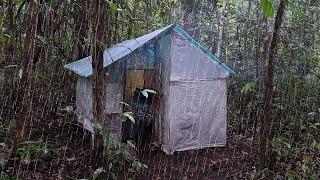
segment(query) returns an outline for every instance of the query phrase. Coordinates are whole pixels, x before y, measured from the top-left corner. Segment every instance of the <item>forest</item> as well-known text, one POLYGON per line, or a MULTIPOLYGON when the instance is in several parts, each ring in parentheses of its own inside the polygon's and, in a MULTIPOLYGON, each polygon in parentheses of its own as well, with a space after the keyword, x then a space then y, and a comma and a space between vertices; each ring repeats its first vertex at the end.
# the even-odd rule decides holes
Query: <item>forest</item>
POLYGON ((320 179, 320 0, 0 0, 0 179, 192 179, 320 179), (193 72, 200 82, 184 82, 175 90, 180 82, 171 79, 180 76, 191 77, 193 72), (210 67, 217 78, 211 81, 221 83, 211 86, 209 80, 200 78, 201 74, 208 76, 210 67), (216 139, 220 138, 222 143, 207 145, 201 143, 213 135, 216 139), (215 124, 220 119, 221 127, 201 132, 211 123, 215 124), (111 87, 121 84, 121 92, 117 95, 111 87), (196 145, 190 145, 189 139, 196 138, 196 145), (85 113, 89 113, 89 119, 80 120, 85 113), (119 111, 108 113, 115 106, 119 111), (178 73, 188 66, 190 70, 178 73), (120 100, 112 104, 119 94, 120 100), (153 59, 151 63, 142 60, 153 59), (166 63, 168 55, 170 62, 166 63))

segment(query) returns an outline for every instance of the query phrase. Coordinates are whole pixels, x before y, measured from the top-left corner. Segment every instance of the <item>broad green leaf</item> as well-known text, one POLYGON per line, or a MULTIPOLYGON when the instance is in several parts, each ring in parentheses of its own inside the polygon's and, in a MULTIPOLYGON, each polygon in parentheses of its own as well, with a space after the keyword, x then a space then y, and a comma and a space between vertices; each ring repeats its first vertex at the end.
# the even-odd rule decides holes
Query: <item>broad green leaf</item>
POLYGON ((260 0, 260 5, 262 10, 267 17, 273 17, 274 15, 274 13, 273 0, 260 0))
POLYGON ((149 93, 157 94, 156 93, 156 91, 149 89, 145 89, 142 91, 149 93))
POLYGON ((133 124, 135 124, 135 118, 133 117, 133 113, 131 112, 125 112, 121 114, 121 119, 124 121, 126 121, 126 118, 130 118, 129 119, 133 124))
POLYGON ((103 167, 99 167, 101 168, 96 169, 93 174, 92 176, 92 180, 94 180, 104 171, 103 167))
POLYGON ((113 15, 117 12, 118 7, 117 4, 113 3, 114 2, 109 2, 110 10, 113 15))
POLYGON ((146 97, 147 99, 148 97, 148 93, 144 91, 141 91, 142 95, 146 97))
POLYGON ((253 90, 254 86, 255 86, 255 82, 250 82, 252 83, 247 83, 241 90, 241 94, 245 94, 253 90))
POLYGON ((151 93, 156 94, 156 91, 149 89, 145 89, 142 91, 141 92, 147 99, 148 97, 148 93, 151 93))

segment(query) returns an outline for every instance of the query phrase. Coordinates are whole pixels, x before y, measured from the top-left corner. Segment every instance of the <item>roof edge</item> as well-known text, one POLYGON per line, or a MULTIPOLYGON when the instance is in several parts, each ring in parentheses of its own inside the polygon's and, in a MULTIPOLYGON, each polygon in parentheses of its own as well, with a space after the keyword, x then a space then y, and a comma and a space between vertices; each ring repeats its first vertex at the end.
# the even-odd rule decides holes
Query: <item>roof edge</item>
MULTIPOLYGON (((152 31, 144 35, 147 35, 161 29, 163 29, 163 31, 162 31, 157 34, 152 38, 142 44, 138 47, 134 49, 128 54, 114 61, 114 62, 124 57, 129 55, 137 50, 142 47, 143 47, 151 41, 152 39, 157 38, 162 35, 174 29, 175 26, 176 28, 176 24, 170 24, 165 27, 152 31)), ((82 77, 88 78, 89 77, 93 74, 92 73, 88 75, 83 74, 74 69, 70 67, 70 65, 83 60, 86 60, 86 58, 90 58, 89 59, 93 56, 90 55, 90 56, 85 57, 81 59, 78 59, 78 60, 64 65, 64 69, 66 69, 73 72, 74 73, 82 77)), ((116 46, 125 41, 121 41, 123 42, 118 43, 115 45, 109 48, 107 48, 103 51, 107 51, 111 48, 116 46)), ((141 37, 138 37, 130 39, 131 40, 137 39, 144 36, 139 36, 141 37)), ((106 65, 104 65, 104 68, 108 67, 110 64, 106 65)), ((129 41, 128 39, 127 41, 129 41)), ((104 60, 105 62, 105 59, 104 60)))
POLYGON ((209 56, 210 59, 216 62, 220 65, 221 65, 223 69, 227 71, 229 75, 232 75, 236 73, 229 67, 225 64, 220 61, 219 58, 204 47, 198 42, 193 38, 185 31, 178 25, 173 25, 175 26, 174 30, 190 41, 193 44, 200 50, 209 56))

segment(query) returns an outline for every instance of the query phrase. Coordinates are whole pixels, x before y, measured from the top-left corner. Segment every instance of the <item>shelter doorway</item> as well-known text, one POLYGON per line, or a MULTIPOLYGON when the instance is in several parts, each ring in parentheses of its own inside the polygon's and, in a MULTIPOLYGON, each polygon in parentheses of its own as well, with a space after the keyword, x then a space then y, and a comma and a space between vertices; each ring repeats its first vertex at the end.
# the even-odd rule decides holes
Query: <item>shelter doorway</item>
POLYGON ((123 123, 122 132, 123 132, 122 139, 124 141, 131 140, 135 140, 139 144, 146 141, 150 140, 153 134, 154 125, 155 119, 155 111, 157 107, 155 105, 156 94, 148 93, 148 97, 145 97, 141 92, 146 89, 148 89, 156 91, 155 74, 154 69, 129 69, 125 71, 125 83, 124 100, 132 106, 130 107, 124 106, 124 111, 126 112, 130 111, 133 112, 135 119, 135 124, 133 124, 129 121, 123 123))
POLYGON ((125 95, 125 99, 126 101, 130 101, 134 94, 134 92, 137 88, 142 89, 150 89, 155 90, 155 74, 154 70, 126 70, 126 74, 125 95))

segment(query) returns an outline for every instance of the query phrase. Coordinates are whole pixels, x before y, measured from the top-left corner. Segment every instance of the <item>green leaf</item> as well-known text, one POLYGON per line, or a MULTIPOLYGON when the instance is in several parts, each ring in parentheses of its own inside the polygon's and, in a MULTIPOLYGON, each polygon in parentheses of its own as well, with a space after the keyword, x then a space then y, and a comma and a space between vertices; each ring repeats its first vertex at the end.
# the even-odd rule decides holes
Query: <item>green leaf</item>
POLYGON ((134 8, 134 1, 132 0, 127 0, 127 5, 130 11, 132 12, 134 8))
POLYGON ((288 180, 292 180, 296 179, 296 176, 295 172, 294 172, 290 170, 288 171, 287 171, 286 175, 288 180))
POLYGON ((122 104, 126 106, 130 107, 132 106, 125 102, 119 102, 119 104, 122 104))
POLYGON ((136 147, 133 143, 133 142, 129 140, 128 142, 127 140, 127 144, 134 149, 136 149, 136 147))
POLYGON ((133 124, 135 124, 135 118, 133 117, 133 113, 131 112, 125 112, 121 114, 121 119, 124 121, 126 121, 126 118, 130 118, 129 119, 133 124))
POLYGON ((69 113, 73 112, 73 110, 74 110, 72 106, 67 106, 64 108, 59 110, 65 111, 69 113))
POLYGON ((149 89, 145 89, 142 91, 149 93, 157 94, 156 93, 156 91, 149 89))
POLYGON ((46 44, 48 43, 47 38, 43 36, 37 35, 37 37, 36 35, 37 39, 41 41, 41 43, 46 44))
POLYGON ((144 164, 139 161, 135 161, 132 163, 132 167, 136 170, 140 170, 144 168, 148 168, 148 166, 144 164))
POLYGON ((13 0, 14 5, 18 5, 17 6, 21 4, 23 2, 20 0, 13 0))
POLYGON ((110 10, 113 15, 117 12, 118 8, 117 4, 112 2, 109 2, 110 10))
POLYGON ((94 180, 104 171, 103 167, 99 167, 101 168, 96 169, 93 174, 92 176, 92 180, 94 180))
POLYGON ((156 91, 149 89, 145 89, 142 91, 141 92, 147 99, 148 97, 148 93, 151 93, 156 94, 156 91))
POLYGON ((148 97, 148 93, 144 91, 141 91, 142 95, 146 97, 147 99, 148 97))
POLYGON ((255 82, 250 82, 252 83, 247 83, 241 90, 241 94, 245 94, 253 90, 254 86, 255 86, 255 82))
POLYGON ((2 30, 3 23, 4 15, 2 14, 0 14, 0 33, 2 30))
POLYGON ((271 0, 260 0, 260 6, 262 10, 267 17, 273 17, 274 15, 274 10, 273 1, 271 0))
POLYGON ((19 79, 23 78, 22 77, 23 71, 22 67, 20 70, 19 68, 18 75, 19 79))

